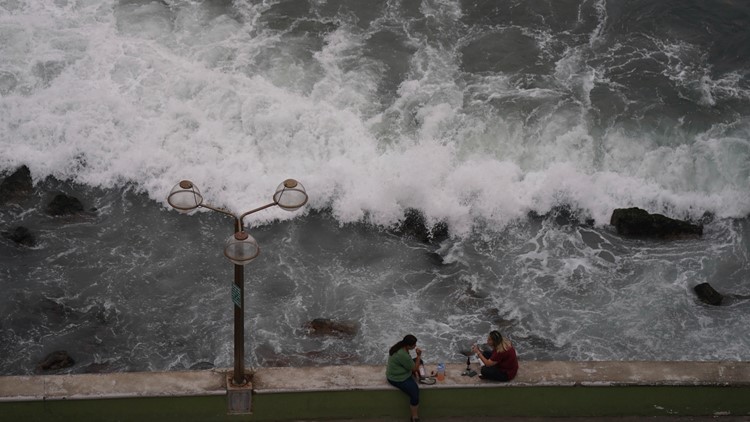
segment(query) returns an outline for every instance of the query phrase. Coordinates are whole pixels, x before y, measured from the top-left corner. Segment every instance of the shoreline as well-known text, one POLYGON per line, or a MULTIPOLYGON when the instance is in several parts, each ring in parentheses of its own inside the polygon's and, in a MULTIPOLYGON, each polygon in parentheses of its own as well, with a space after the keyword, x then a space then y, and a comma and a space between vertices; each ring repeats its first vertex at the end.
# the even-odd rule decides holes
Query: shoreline
MULTIPOLYGON (((165 420, 197 421, 230 420, 264 421, 269 420, 292 420, 398 418, 405 410, 403 395, 386 383, 383 365, 343 366, 253 369, 250 383, 242 387, 230 386, 231 369, 171 372, 25 376, 0 377, 0 412, 10 417, 16 416, 25 420, 67 420, 74 415, 79 420, 88 420, 86 415, 97 415, 96 420, 143 420, 143 416, 165 420), (249 411, 232 411, 233 400, 245 400, 249 411)), ((419 385, 422 392, 421 413, 424 418, 491 417, 500 414, 506 417, 611 417, 644 416, 654 417, 701 416, 720 417, 750 415, 750 362, 586 362, 523 361, 518 376, 509 383, 490 382, 460 375, 466 366, 458 363, 447 363, 446 380, 432 385, 419 385)))

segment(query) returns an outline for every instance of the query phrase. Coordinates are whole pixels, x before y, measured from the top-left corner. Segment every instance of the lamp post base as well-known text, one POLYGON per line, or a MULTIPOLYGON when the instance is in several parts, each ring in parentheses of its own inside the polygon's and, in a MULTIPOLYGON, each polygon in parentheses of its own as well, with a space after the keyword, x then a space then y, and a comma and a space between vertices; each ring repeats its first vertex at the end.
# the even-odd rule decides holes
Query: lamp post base
POLYGON ((227 403, 227 412, 232 415, 251 414, 252 412, 252 384, 250 381, 250 374, 245 373, 245 383, 241 385, 236 385, 233 379, 234 377, 232 372, 226 373, 227 403))

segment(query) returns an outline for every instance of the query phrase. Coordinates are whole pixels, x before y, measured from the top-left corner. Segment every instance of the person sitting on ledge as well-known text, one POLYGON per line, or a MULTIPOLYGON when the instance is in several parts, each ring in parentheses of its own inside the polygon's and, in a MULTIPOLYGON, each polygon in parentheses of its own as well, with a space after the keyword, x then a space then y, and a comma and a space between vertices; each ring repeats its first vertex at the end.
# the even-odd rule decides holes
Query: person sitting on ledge
POLYGON ((516 352, 509 339, 503 337, 500 332, 494 330, 489 333, 487 340, 487 344, 491 347, 492 351, 482 351, 476 344, 472 346, 472 352, 475 353, 483 364, 480 377, 484 379, 507 382, 511 380, 516 376, 518 369, 518 362, 516 352))
POLYGON ((421 363, 421 358, 422 350, 416 347, 417 339, 415 336, 409 334, 390 348, 386 371, 386 378, 390 384, 406 393, 410 399, 411 422, 419 422, 418 410, 419 400, 419 388, 415 380, 414 376, 421 363), (409 351, 415 348, 416 359, 412 360, 409 351))

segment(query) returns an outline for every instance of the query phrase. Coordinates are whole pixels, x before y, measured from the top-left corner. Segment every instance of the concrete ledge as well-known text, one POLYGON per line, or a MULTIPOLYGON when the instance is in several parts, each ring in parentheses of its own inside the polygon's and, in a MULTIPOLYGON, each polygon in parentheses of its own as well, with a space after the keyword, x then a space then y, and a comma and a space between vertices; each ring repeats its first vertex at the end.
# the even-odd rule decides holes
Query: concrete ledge
MULTIPOLYGON (((459 375, 466 369, 466 364, 446 364, 446 380, 430 385, 420 385, 423 389, 468 388, 504 388, 526 386, 654 386, 662 385, 681 386, 750 386, 750 362, 581 362, 559 361, 530 361, 522 363, 517 377, 509 383, 488 382, 476 377, 468 377, 459 375)), ((253 377, 253 388, 256 393, 271 393, 305 391, 329 391, 393 389, 385 380, 383 366, 338 366, 334 367, 269 368, 258 369, 253 377)), ((472 368, 478 372, 479 366, 473 363, 472 368)))
MULTIPOLYGON (((460 376, 465 368, 464 364, 446 364, 446 381, 421 386, 424 390, 452 388, 503 388, 533 386, 750 386, 750 362, 599 362, 531 361, 522 363, 518 376, 510 383, 485 382, 477 377, 460 376)), ((0 377, 0 401, 19 401, 143 397, 202 396, 225 395, 227 386, 224 374, 232 369, 204 371, 53 375, 0 377)), ((385 390, 394 389, 384 379, 384 366, 355 366, 302 367, 296 368, 283 367, 257 368, 252 377, 253 392, 257 394, 322 391, 385 390)), ((479 366, 473 363, 472 368, 478 371, 479 366)))
POLYGON ((123 373, 101 374, 80 374, 0 377, 0 401, 26 401, 118 398, 147 397, 170 397, 193 396, 226 395, 226 385, 223 373, 210 371, 191 371, 185 372, 123 373))
MULTIPOLYGON (((372 418, 402 420, 408 407, 406 396, 385 381, 383 365, 255 369, 252 379, 252 414, 228 414, 226 373, 232 369, 181 372, 91 374, 0 377, 0 420, 48 421, 140 421, 144 420, 177 421, 262 421, 285 420, 360 419, 372 418)), ((621 416, 748 416, 750 410, 750 362, 584 362, 528 361, 521 363, 518 377, 510 383, 497 383, 460 375, 466 364, 448 364, 445 381, 430 385, 421 385, 421 413, 424 418, 503 416, 566 417, 621 416)))

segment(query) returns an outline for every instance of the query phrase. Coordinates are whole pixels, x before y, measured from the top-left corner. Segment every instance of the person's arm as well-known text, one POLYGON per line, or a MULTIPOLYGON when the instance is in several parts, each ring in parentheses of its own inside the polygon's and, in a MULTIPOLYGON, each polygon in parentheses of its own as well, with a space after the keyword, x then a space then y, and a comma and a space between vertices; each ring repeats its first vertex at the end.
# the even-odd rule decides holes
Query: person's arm
POLYGON ((414 361, 414 367, 412 368, 412 372, 417 373, 419 372, 419 368, 421 364, 421 358, 422 350, 418 348, 415 349, 416 354, 416 358, 414 361))
POLYGON ((398 352, 397 362, 401 367, 410 372, 415 372, 413 371, 418 370, 418 366, 416 364, 415 360, 412 359, 408 351, 404 349, 398 352))
POLYGON ((497 364, 497 362, 490 359, 486 358, 476 344, 472 346, 472 350, 477 356, 484 365, 490 367, 488 366, 493 366, 497 364))

